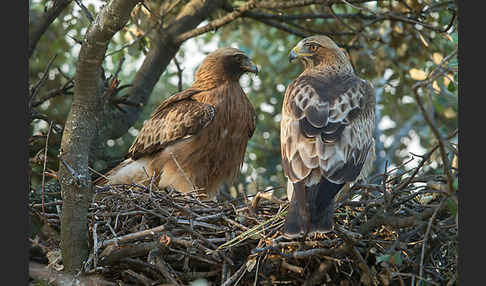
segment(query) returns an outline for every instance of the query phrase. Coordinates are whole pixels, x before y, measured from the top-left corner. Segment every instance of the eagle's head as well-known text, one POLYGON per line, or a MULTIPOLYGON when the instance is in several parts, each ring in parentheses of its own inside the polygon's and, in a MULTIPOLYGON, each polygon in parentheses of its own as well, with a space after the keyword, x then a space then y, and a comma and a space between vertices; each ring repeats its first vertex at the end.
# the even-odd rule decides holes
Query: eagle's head
POLYGON ((205 80, 217 81, 217 82, 230 80, 234 80, 238 81, 241 76, 242 75, 247 72, 258 73, 258 68, 244 52, 238 49, 229 47, 224 47, 216 50, 207 55, 196 72, 196 81, 205 80))
POLYGON ((332 67, 347 68, 351 67, 348 58, 341 48, 329 37, 322 35, 317 35, 302 39, 289 53, 289 62, 298 59, 304 64, 305 68, 326 68, 332 67))

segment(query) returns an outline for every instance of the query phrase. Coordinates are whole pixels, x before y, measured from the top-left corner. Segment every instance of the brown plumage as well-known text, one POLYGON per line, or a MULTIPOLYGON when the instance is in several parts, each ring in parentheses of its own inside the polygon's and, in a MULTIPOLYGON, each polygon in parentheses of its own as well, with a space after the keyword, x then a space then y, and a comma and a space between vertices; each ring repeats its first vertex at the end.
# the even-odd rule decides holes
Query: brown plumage
POLYGON ((94 182, 97 185, 125 183, 149 184, 155 175, 155 182, 161 188, 169 186, 181 192, 197 190, 207 194, 210 199, 214 198, 222 183, 233 180, 243 162, 247 144, 255 129, 255 111, 239 83, 240 76, 246 72, 258 72, 257 68, 242 51, 232 48, 221 48, 207 55, 196 72, 194 82, 191 87, 170 97, 160 104, 145 123, 130 148, 126 160, 94 182))
POLYGON ((374 139, 375 119, 375 96, 371 84, 355 75, 352 66, 343 52, 331 39, 325 36, 313 36, 301 40, 288 56, 290 61, 297 58, 304 64, 304 70, 287 88, 283 104, 281 126, 281 150, 283 169, 288 181, 287 189, 288 197, 291 201, 284 229, 285 233, 291 237, 316 232, 327 232, 333 228, 334 198, 344 185, 366 177, 371 168, 375 155, 374 139))

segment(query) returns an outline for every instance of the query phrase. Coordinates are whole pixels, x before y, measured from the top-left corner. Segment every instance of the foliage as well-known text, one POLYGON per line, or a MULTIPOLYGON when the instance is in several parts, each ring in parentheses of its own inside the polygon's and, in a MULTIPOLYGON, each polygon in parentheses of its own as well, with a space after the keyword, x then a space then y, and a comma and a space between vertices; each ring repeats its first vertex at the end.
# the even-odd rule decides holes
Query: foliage
MULTIPOLYGON (((388 20, 378 21, 365 19, 366 13, 346 4, 335 4, 332 11, 337 15, 362 15, 338 20, 331 18, 288 22, 302 27, 304 31, 327 33, 348 50, 357 73, 364 78, 371 80, 376 88, 380 116, 379 121, 384 125, 380 132, 376 171, 383 171, 385 159, 393 167, 410 158, 410 152, 419 153, 435 144, 430 130, 421 118, 414 117, 417 113, 416 103, 413 99, 412 85, 425 76, 446 56, 457 47, 457 32, 454 25, 445 34, 410 23, 388 20), (418 141, 419 148, 412 151, 409 144, 418 141), (407 128, 407 123, 413 118, 413 124, 407 128), (348 23, 344 27, 342 21, 348 23)), ((279 135, 280 113, 285 88, 302 70, 299 65, 287 63, 287 53, 301 37, 248 18, 242 18, 222 27, 220 31, 206 33, 182 45, 177 57, 183 68, 183 87, 189 86, 196 66, 191 60, 194 53, 206 53, 210 51, 205 45, 213 47, 235 45, 247 52, 262 69, 258 76, 244 76, 241 81, 258 113, 257 131, 249 144, 242 173, 238 181, 244 184, 257 184, 251 189, 261 189, 267 186, 285 184, 280 163, 279 135), (185 68, 186 62, 190 68, 185 68)), ((46 93, 64 84, 74 73, 76 58, 79 46, 74 39, 81 39, 88 23, 87 19, 77 6, 69 6, 51 26, 42 39, 30 61, 30 74, 31 82, 39 78, 50 59, 57 54, 47 80, 39 93, 46 93)), ((122 84, 128 84, 151 44, 151 32, 155 23, 153 14, 162 4, 150 2, 148 10, 140 6, 132 12, 133 20, 125 29, 115 36, 108 50, 104 66, 106 76, 114 74, 121 60, 125 60, 119 78, 122 84)), ((161 101, 177 91, 178 77, 173 61, 162 75, 140 117, 128 134, 120 138, 112 138, 107 147, 108 158, 120 158, 127 150, 144 121, 161 101)), ((437 79, 432 88, 434 95, 430 97, 436 123, 445 135, 457 128, 457 72, 447 74, 437 79)), ((423 12, 419 19, 426 24, 441 29, 450 23, 452 3, 446 4, 435 1, 427 4, 414 1, 380 1, 374 9, 384 14, 390 11, 423 12)), ((39 110, 61 127, 69 110, 71 94, 52 98, 41 105, 39 110)), ((53 133, 50 139, 48 167, 55 170, 58 163, 56 156, 60 135, 53 133)), ((313 13, 330 15, 328 9, 313 5, 293 10, 287 14, 298 14, 313 13)), ((47 133, 48 124, 36 119, 31 125, 31 134, 47 133)), ((44 4, 34 1, 31 10, 33 21, 41 11, 44 4)), ((43 142, 39 141, 29 149, 31 158, 44 148, 43 142)), ((102 157, 94 167, 99 170, 108 165, 102 157)), ((34 165, 34 175, 40 171, 39 165, 34 165)), ((87 7, 95 14, 95 7, 91 4, 87 7)), ((457 67, 457 58, 449 64, 457 67)), ((39 184, 39 177, 32 183, 39 184)))

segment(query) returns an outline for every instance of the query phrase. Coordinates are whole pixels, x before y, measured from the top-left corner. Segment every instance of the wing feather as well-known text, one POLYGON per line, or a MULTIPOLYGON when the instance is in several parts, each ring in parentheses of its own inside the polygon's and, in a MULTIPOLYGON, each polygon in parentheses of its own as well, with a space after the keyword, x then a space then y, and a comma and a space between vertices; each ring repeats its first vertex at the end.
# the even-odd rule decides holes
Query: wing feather
POLYGON ((349 74, 326 78, 306 75, 301 75, 289 85, 285 95, 281 126, 281 147, 284 170, 286 175, 293 183, 306 178, 314 169, 319 168, 322 175, 335 183, 341 183, 355 180, 359 175, 367 158, 369 153, 374 152, 374 141, 373 134, 375 118, 374 112, 375 98, 372 87, 369 82, 363 80, 352 74, 349 74))
POLYGON ((201 91, 189 89, 172 96, 165 101, 155 110, 144 124, 141 130, 129 149, 129 156, 133 159, 137 159, 141 157, 161 150, 174 143, 191 137, 210 124, 214 117, 215 110, 211 105, 199 102, 191 97, 201 91))

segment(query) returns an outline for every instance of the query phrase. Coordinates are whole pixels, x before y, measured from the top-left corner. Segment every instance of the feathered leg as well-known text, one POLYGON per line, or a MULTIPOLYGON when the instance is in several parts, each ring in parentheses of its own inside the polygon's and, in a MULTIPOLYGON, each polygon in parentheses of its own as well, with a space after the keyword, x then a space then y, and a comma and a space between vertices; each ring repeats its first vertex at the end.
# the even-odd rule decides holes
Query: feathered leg
POLYGON ((334 203, 334 197, 345 184, 335 184, 322 177, 320 182, 311 186, 305 186, 304 182, 293 183, 294 190, 288 211, 284 227, 284 231, 288 237, 293 238, 317 232, 324 233, 333 229, 334 203))

